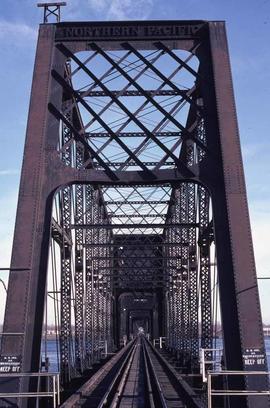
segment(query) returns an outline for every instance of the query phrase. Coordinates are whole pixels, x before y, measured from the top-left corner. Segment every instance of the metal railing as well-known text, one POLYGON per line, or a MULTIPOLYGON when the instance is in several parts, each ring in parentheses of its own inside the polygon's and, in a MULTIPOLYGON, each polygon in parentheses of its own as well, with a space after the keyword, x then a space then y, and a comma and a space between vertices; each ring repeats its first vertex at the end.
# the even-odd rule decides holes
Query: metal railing
POLYGON ((222 371, 217 372, 207 371, 207 388, 208 404, 208 408, 212 408, 212 396, 222 396, 226 397, 237 396, 257 396, 255 397, 270 395, 270 390, 236 390, 226 389, 228 390, 220 389, 212 389, 212 377, 219 376, 231 376, 235 375, 239 376, 260 375, 269 376, 270 373, 266 371, 227 371, 222 371))
POLYGON ((222 361, 223 349, 219 348, 206 349, 202 348, 200 350, 200 373, 202 376, 202 380, 205 384, 207 381, 207 373, 211 366, 211 371, 213 372, 217 371, 221 371, 222 367, 222 361))
POLYGON ((39 373, 0 373, 0 379, 3 378, 17 379, 26 378, 38 378, 38 383, 37 387, 38 391, 34 392, 33 391, 25 392, 0 392, 0 398, 37 398, 38 403, 40 398, 53 398, 53 408, 57 408, 60 404, 60 386, 59 373, 37 372, 39 373), (47 382, 47 391, 39 391, 40 385, 40 381, 41 377, 47 377, 48 381, 47 382), (52 384, 50 386, 50 380, 52 380, 52 384))

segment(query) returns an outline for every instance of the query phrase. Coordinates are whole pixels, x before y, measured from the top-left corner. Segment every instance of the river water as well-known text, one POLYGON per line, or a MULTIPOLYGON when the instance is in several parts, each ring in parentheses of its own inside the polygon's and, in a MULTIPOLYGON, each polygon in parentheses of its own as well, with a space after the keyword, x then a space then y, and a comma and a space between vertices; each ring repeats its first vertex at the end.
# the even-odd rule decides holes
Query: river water
MULTIPOLYGON (((50 340, 47 340, 47 358, 48 356, 50 362, 50 366, 49 371, 52 372, 58 372, 59 370, 57 359, 57 345, 56 340, 50 340)), ((268 369, 270 372, 270 337, 265 337, 265 341, 266 351, 268 363, 268 369)), ((217 339, 215 347, 220 348, 222 348, 222 341, 221 339, 217 339)), ((42 350, 42 359, 44 362, 45 350, 45 343, 43 343, 42 350)))

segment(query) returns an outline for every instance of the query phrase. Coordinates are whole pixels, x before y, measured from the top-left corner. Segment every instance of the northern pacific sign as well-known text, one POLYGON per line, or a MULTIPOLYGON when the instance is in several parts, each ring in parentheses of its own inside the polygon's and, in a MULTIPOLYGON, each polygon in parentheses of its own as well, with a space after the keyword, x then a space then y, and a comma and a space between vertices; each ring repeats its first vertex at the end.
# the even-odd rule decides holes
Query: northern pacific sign
POLYGON ((158 24, 152 21, 152 24, 128 24, 119 23, 111 24, 83 23, 80 25, 72 25, 69 23, 58 24, 55 37, 56 41, 91 40, 89 39, 102 40, 133 39, 149 39, 174 38, 181 39, 194 38, 198 36, 197 33, 204 24, 205 23, 184 24, 178 23, 180 24, 172 24, 165 22, 168 24, 158 24))

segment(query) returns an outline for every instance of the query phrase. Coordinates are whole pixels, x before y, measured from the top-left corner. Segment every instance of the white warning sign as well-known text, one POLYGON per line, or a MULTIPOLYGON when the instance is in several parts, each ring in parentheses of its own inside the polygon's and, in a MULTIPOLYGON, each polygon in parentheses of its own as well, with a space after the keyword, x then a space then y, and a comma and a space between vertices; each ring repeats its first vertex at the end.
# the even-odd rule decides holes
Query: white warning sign
POLYGON ((0 373, 19 373, 21 370, 21 356, 12 356, 8 355, 10 356, 0 356, 0 373))
POLYGON ((251 369, 257 371, 255 370, 260 370, 264 368, 265 362, 265 356, 263 351, 259 348, 246 348, 243 357, 245 369, 249 370, 251 369))

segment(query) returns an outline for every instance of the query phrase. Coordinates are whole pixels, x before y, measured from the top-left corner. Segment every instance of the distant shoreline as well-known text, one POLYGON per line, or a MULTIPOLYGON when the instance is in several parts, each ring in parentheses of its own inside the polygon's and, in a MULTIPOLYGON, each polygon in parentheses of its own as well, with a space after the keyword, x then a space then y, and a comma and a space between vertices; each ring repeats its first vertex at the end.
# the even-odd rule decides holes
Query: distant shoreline
MULTIPOLYGON (((47 337, 44 337, 46 336, 44 334, 42 337, 42 341, 46 341, 44 340, 47 338, 47 340, 51 340, 49 341, 55 340, 53 341, 57 340, 57 336, 55 335, 47 335, 47 337)), ((268 334, 264 334, 264 338, 270 338, 270 333, 268 334)), ((222 339, 222 336, 218 336, 215 338, 219 339, 222 339)))

